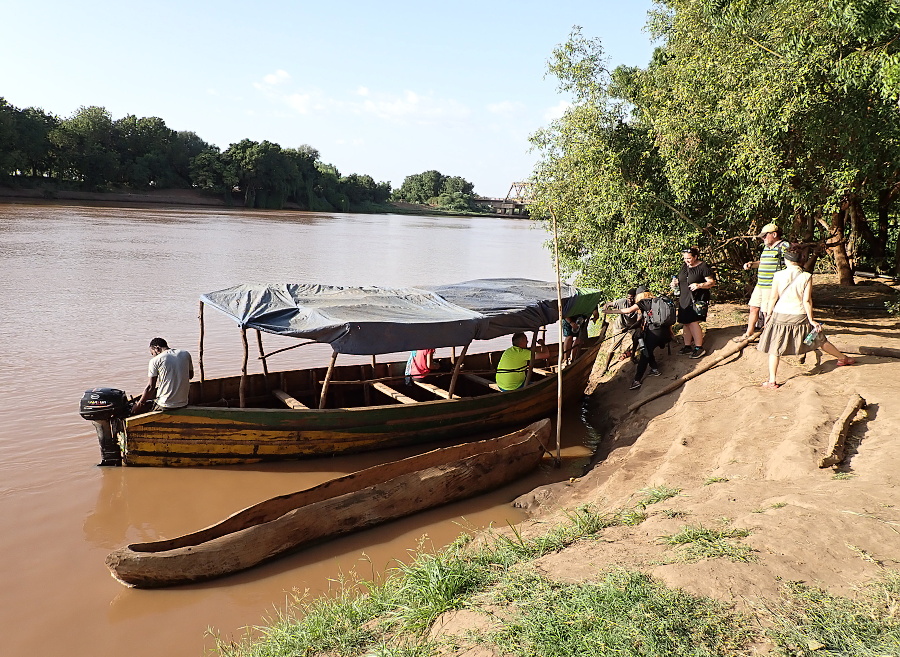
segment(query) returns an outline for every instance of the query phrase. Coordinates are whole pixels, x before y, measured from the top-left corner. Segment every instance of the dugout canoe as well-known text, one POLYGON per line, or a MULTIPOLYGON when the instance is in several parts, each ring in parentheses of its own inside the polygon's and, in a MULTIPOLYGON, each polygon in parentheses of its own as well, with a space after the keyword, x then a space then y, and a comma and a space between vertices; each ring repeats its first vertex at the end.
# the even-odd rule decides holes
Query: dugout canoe
MULTIPOLYGON (((558 344, 548 345, 549 357, 529 363, 526 386, 514 391, 501 392, 493 379, 503 350, 467 353, 476 342, 528 331, 533 346, 543 328, 559 321, 556 284, 526 279, 487 279, 433 288, 348 288, 307 284, 245 284, 201 295, 200 379, 191 382, 188 407, 128 416, 126 395, 122 390, 103 388, 88 390, 82 400, 82 416, 95 422, 104 465, 167 466, 235 465, 367 451, 455 438, 467 439, 480 433, 510 428, 555 414, 560 402, 557 385, 558 344), (203 373, 203 306, 210 305, 239 324, 244 350, 240 376, 207 379, 203 373), (271 372, 268 365, 273 355, 310 343, 327 343, 334 349, 329 366, 271 372), (405 382, 405 361, 390 361, 386 353, 452 347, 453 353, 437 359, 438 369, 420 381, 405 382), (248 330, 256 329, 262 372, 248 373, 248 330), (262 333, 309 341, 266 353, 262 343, 262 333), (344 365, 336 363, 339 354, 371 356, 371 362, 344 365)), ((562 403, 581 399, 605 333, 605 323, 597 339, 582 335, 574 359, 562 369, 562 403)), ((600 298, 598 292, 563 286, 563 315, 593 312, 600 298)))
POLYGON ((298 492, 273 498, 249 507, 206 529, 172 539, 132 544, 111 553, 105 561, 114 577, 127 585, 142 588, 166 587, 214 579, 250 568, 306 546, 451 502, 474 496, 512 482, 538 466, 550 438, 551 421, 543 419, 521 430, 496 438, 433 450, 419 455, 365 469, 298 492))

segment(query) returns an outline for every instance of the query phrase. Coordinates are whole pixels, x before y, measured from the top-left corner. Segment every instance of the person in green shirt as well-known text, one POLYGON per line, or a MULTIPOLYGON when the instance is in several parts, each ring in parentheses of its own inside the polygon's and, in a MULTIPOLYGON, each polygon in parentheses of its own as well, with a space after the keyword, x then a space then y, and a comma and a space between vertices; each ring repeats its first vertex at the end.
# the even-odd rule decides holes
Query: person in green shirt
MULTIPOLYGON (((511 391, 522 387, 525 382, 528 364, 532 356, 532 350, 528 346, 527 336, 520 332, 512 335, 512 346, 506 349, 499 360, 496 376, 496 382, 499 388, 504 391, 511 391)), ((544 345, 542 340, 537 340, 537 346, 533 352, 536 359, 549 357, 549 349, 544 345)))

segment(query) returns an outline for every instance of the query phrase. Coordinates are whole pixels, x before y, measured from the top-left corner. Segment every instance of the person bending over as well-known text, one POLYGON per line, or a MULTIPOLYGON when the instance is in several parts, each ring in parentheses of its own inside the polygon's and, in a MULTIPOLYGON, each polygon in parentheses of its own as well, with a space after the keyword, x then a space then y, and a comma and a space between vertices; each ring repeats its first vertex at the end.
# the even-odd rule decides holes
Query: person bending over
POLYGON ((188 351, 170 348, 163 338, 157 337, 150 341, 149 349, 152 357, 149 362, 148 371, 148 382, 141 397, 132 408, 133 415, 148 410, 168 410, 188 406, 190 381, 194 374, 191 356, 188 351), (154 400, 151 408, 146 408, 149 404, 150 400, 154 400))

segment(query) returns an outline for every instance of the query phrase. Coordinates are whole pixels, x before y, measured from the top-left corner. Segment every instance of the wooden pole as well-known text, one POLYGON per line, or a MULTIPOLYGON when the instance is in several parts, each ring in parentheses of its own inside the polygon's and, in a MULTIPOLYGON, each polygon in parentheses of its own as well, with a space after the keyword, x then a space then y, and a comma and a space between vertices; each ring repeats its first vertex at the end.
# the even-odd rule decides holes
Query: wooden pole
POLYGON ((894 358, 900 359, 900 349, 887 348, 883 347, 858 346, 858 353, 865 355, 894 358))
POLYGON ((684 375, 671 384, 643 399, 630 405, 628 411, 633 412, 645 404, 679 388, 686 382, 707 371, 731 356, 742 350, 752 341, 760 336, 761 331, 758 331, 738 343, 728 343, 728 346, 717 356, 707 362, 704 366, 697 369, 684 375))
POLYGON ((199 341, 199 348, 198 359, 201 387, 205 380, 204 367, 204 363, 203 359, 204 355, 204 335, 205 331, 204 320, 204 303, 201 299, 199 306, 199 316, 198 314, 200 328, 199 341))
POLYGON ((452 399, 455 392, 455 389, 459 373, 461 369, 469 344, 466 344, 463 348, 460 354, 456 359, 452 375, 449 389, 449 393, 452 399))
POLYGON ((239 385, 239 408, 246 408, 246 389, 247 373, 249 352, 246 328, 242 326, 241 333, 243 352, 243 359, 241 373, 241 377, 239 385))
POLYGON ((539 329, 534 331, 531 343, 531 352, 530 356, 525 380, 524 385, 526 386, 530 384, 532 377, 534 365, 535 357, 534 351, 537 343, 539 329))
POLYGON ((555 460, 557 468, 561 466, 561 439, 563 384, 562 374, 563 356, 563 332, 562 328, 563 316, 561 293, 561 279, 559 259, 559 246, 557 218, 551 207, 550 212, 552 219, 554 243, 554 254, 556 277, 558 318, 559 339, 558 344, 557 387, 558 399, 556 433, 556 455, 555 460))
POLYGON ((853 394, 849 399, 846 407, 833 426, 828 444, 832 446, 830 454, 819 461, 819 468, 825 468, 840 464, 845 459, 846 437, 853 420, 858 411, 866 406, 866 402, 859 394, 853 394))
POLYGON ((257 340, 260 357, 262 363, 262 367, 265 379, 265 385, 267 390, 269 390, 269 385, 268 376, 269 374, 267 366, 267 362, 263 347, 261 333, 257 328, 257 340))
POLYGON ((319 405, 319 409, 325 409, 327 391, 332 377, 338 353, 337 351, 333 351, 332 356, 321 391, 319 405))

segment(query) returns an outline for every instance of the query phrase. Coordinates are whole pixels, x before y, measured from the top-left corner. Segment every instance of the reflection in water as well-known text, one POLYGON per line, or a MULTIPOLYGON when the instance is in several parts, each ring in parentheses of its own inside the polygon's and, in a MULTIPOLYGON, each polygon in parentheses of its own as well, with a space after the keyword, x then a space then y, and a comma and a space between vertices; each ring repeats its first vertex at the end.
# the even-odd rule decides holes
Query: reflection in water
MULTIPOLYGON (((83 390, 104 384, 135 394, 145 386, 149 339, 159 334, 175 346, 196 352, 198 296, 205 292, 253 281, 310 281, 346 285, 429 285, 486 277, 553 278, 550 260, 542 245, 547 236, 527 221, 496 218, 415 217, 173 209, 121 209, 57 206, 0 205, 0 257, 5 293, 0 328, 6 346, 0 359, 0 512, 0 603, 4 616, 4 655, 66 654, 72 657, 127 654, 131 657, 196 656, 212 642, 203 635, 209 625, 229 636, 271 614, 292 590, 327 591, 331 579, 358 569, 366 578, 415 549, 424 533, 437 546, 448 543, 463 529, 520 521, 522 512, 509 506, 510 500, 538 486, 579 475, 589 456, 577 409, 567 416, 563 468, 546 467, 503 489, 328 542, 228 578, 206 584, 155 591, 127 589, 110 577, 104 562, 107 553, 125 543, 171 537, 200 529, 263 499, 298 490, 390 458, 406 457, 412 450, 237 468, 96 468, 99 452, 93 427, 76 413, 83 390), (409 244, 429 244, 426 250, 408 249, 409 244)), ((240 369, 240 334, 226 318, 207 312, 205 365, 208 377, 233 375, 240 369)), ((329 349, 312 347, 285 352, 273 359, 272 370, 325 365, 329 349)), ((278 348, 267 338, 266 350, 278 348)))

